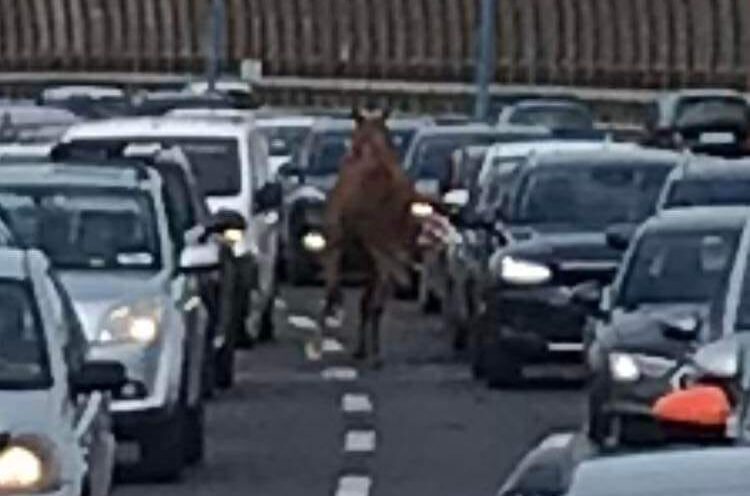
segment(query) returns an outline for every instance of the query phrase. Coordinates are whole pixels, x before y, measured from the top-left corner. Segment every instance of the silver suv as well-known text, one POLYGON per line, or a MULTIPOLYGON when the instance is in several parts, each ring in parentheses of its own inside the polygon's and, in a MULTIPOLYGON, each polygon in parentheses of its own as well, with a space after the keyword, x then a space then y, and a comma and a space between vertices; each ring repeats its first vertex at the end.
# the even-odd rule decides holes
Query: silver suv
POLYGON ((127 367, 127 382, 115 395, 112 407, 116 435, 119 441, 118 460, 122 462, 139 462, 139 469, 150 477, 162 479, 177 477, 185 463, 200 460, 203 452, 203 408, 201 384, 207 314, 197 283, 197 271, 215 267, 219 260, 216 245, 187 244, 179 256, 175 252, 169 232, 159 176, 154 170, 141 167, 112 167, 66 164, 26 164, 0 167, 0 205, 11 229, 23 245, 38 248, 46 252, 72 299, 90 343, 92 359, 116 359, 127 367))

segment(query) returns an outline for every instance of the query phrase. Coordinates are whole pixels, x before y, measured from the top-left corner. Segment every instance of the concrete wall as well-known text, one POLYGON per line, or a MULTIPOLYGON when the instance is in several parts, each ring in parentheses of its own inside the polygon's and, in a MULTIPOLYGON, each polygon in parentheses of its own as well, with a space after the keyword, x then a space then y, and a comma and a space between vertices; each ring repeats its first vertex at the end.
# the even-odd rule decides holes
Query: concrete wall
MULTIPOLYGON (((725 85, 747 88, 750 59, 750 0, 498 0, 497 83, 544 84, 610 87, 655 88, 678 86, 725 85)), ((340 77, 424 81, 467 81, 472 77, 474 34, 478 11, 476 0, 226 0, 227 36, 225 55, 228 70, 236 70, 242 58, 262 59, 267 75, 324 78, 340 77)), ((159 72, 181 73, 201 70, 209 0, 0 0, 0 72, 48 71, 159 72)))

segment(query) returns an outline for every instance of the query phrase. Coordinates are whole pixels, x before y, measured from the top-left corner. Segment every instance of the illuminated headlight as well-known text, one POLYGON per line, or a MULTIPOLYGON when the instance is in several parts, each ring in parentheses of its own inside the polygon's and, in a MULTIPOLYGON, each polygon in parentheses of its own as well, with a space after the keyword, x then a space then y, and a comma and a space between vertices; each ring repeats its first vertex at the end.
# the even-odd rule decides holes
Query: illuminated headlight
POLYGON ((244 238, 244 234, 242 230, 236 229, 229 229, 224 231, 222 235, 224 239, 233 245, 240 244, 244 238))
POLYGON ((500 275, 503 281, 510 284, 519 285, 536 285, 548 282, 552 277, 552 272, 550 268, 543 264, 517 259, 506 255, 501 262, 500 275))
POLYGON ((410 210, 412 215, 416 217, 421 219, 426 218, 434 214, 434 209, 432 205, 428 203, 424 202, 415 202, 411 204, 410 210))
POLYGON ((325 237, 321 233, 317 232, 308 232, 302 239, 302 243, 305 248, 309 251, 314 252, 318 252, 323 251, 326 247, 327 243, 325 237))
POLYGON ((9 445, 0 450, 0 493, 33 493, 46 491, 55 487, 59 482, 59 466, 53 455, 51 445, 33 436, 28 439, 20 439, 11 441, 9 445))
POLYGON ((98 337, 98 341, 103 344, 129 342, 148 344, 154 341, 158 336, 163 309, 163 305, 157 301, 144 301, 117 307, 110 312, 105 319, 98 337))
POLYGON ((632 355, 621 353, 614 353, 609 356, 609 362, 610 372, 613 379, 618 382, 634 382, 639 380, 641 376, 641 372, 637 361, 632 355))

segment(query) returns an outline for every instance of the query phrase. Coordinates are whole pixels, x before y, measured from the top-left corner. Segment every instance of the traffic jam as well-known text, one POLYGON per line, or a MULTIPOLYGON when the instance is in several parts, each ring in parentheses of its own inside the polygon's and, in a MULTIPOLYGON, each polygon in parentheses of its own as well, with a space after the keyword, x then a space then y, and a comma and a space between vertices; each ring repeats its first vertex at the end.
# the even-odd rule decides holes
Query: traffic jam
POLYGON ((196 83, 174 90, 128 92, 114 86, 58 86, 45 88, 35 100, 0 100, 0 479, 0 493, 105 496, 111 494, 289 494, 319 492, 347 496, 373 494, 496 494, 500 496, 740 496, 750 489, 750 265, 750 114, 744 94, 720 89, 668 91, 649 104, 647 119, 637 131, 601 124, 587 102, 573 96, 526 95, 504 101, 488 123, 464 115, 412 114, 361 101, 351 109, 303 109, 262 106, 242 82, 218 81, 214 89, 196 83), (340 401, 347 418, 342 421, 323 404, 340 401), (326 443, 344 439, 344 452, 326 443), (425 394, 420 384, 440 384, 425 394), (389 401, 400 409, 381 413, 389 401))

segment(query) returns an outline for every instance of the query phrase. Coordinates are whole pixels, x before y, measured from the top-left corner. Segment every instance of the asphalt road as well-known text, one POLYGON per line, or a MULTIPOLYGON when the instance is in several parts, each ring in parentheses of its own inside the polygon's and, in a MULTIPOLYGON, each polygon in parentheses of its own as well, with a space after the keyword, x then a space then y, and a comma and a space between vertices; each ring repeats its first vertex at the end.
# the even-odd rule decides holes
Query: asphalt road
POLYGON ((120 485, 114 496, 238 495, 287 496, 366 496, 492 496, 517 459, 544 434, 579 426, 584 406, 580 385, 538 384, 527 390, 491 391, 472 380, 467 366, 453 354, 438 319, 423 317, 412 303, 396 301, 390 307, 384 321, 384 367, 377 371, 357 367, 346 355, 354 336, 356 293, 348 293, 345 324, 328 343, 330 350, 319 360, 311 360, 305 352, 311 317, 315 316, 320 304, 320 289, 284 289, 277 313, 278 341, 241 354, 238 366, 238 385, 211 402, 208 412, 207 458, 201 466, 189 469, 179 483, 164 485, 120 485), (344 351, 335 351, 335 345, 342 344, 344 351))

